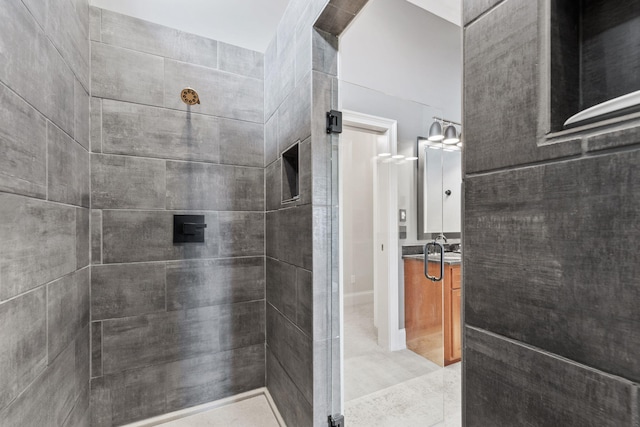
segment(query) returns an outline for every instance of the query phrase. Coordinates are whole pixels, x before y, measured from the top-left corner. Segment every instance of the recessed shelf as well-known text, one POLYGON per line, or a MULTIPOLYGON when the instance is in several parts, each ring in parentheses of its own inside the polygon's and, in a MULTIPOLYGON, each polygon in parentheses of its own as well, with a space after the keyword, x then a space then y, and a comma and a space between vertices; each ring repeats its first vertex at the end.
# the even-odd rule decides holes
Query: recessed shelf
POLYGON ((628 105, 624 108, 616 108, 616 101, 627 95, 640 90, 640 48, 638 44, 640 37, 640 0, 556 0, 551 2, 551 103, 550 132, 557 132, 565 129, 565 123, 569 118, 576 117, 568 126, 579 125, 626 114, 640 110, 640 106, 628 105), (583 111, 587 113, 576 116, 583 111), (601 107, 592 109, 595 105, 601 107))
POLYGON ((282 155, 282 203, 289 203, 298 200, 300 196, 299 191, 299 142, 296 142, 293 146, 286 150, 282 155))

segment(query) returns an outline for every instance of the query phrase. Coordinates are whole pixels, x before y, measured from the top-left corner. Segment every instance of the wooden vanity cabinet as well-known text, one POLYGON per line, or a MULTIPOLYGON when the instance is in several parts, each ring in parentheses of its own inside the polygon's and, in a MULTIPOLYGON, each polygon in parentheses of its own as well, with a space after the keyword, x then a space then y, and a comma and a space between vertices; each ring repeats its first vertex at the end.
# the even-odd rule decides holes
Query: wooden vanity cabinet
MULTIPOLYGON (((459 264, 445 264, 444 280, 440 282, 432 282, 425 277, 423 261, 419 259, 405 259, 404 263, 405 281, 405 325, 407 340, 407 347, 413 351, 439 364, 444 366, 460 361, 461 357, 461 272, 459 264)), ((429 275, 439 275, 440 265, 435 262, 428 262, 429 275)))

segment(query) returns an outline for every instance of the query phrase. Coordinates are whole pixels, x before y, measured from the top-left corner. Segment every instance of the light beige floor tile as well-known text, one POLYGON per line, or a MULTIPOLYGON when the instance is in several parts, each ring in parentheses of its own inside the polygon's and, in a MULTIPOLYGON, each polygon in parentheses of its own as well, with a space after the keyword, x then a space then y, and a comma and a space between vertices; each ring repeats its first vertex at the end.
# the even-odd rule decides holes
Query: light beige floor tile
POLYGON ((221 427, 225 426, 244 427, 280 427, 270 407, 268 402, 264 396, 258 396, 249 399, 197 414, 163 424, 162 427, 221 427))

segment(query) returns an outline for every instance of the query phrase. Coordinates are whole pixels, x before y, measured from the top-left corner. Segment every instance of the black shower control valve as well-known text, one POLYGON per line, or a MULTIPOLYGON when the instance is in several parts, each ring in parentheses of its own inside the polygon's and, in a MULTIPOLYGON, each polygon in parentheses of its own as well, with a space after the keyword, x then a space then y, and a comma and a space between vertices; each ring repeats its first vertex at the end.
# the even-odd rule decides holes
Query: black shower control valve
POLYGON ((181 234, 188 235, 195 235, 199 233, 203 233, 203 229, 207 227, 207 224, 193 223, 183 223, 183 233, 181 234))
POLYGON ((173 243, 203 243, 205 240, 205 229, 207 225, 204 220, 204 215, 174 215, 173 243))

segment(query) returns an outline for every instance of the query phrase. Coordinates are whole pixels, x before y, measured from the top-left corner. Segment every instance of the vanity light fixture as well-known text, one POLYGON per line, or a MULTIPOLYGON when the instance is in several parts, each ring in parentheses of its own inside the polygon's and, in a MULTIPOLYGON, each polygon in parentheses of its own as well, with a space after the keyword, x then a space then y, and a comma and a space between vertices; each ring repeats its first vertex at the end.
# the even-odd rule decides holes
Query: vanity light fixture
POLYGON ((443 142, 444 144, 451 145, 457 144, 460 140, 458 136, 457 130, 453 124, 449 124, 446 128, 445 130, 445 134, 443 142))
POLYGON ((433 118, 435 119, 431 126, 430 125, 428 140, 431 141, 440 141, 444 139, 444 136, 442 130, 442 126, 440 122, 437 118, 433 118))
POLYGON ((404 159, 405 156, 403 155, 395 155, 393 156, 392 157, 392 158, 397 160, 404 159))
POLYGON ((406 160, 409 161, 414 161, 419 160, 419 157, 407 157, 406 160))
POLYGON ((379 152, 378 157, 390 157, 391 155, 391 153, 385 152, 384 153, 380 153, 379 152))

